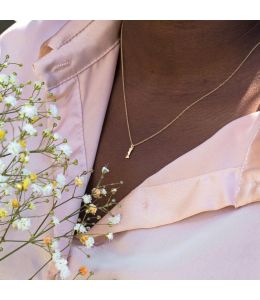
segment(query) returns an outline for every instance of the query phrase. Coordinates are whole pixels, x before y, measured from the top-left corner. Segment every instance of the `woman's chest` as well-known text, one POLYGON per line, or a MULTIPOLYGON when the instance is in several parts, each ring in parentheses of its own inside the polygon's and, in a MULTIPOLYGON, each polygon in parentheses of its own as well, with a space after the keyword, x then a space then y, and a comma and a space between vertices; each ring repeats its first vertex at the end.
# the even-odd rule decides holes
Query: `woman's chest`
POLYGON ((174 92, 174 85, 162 90, 159 81, 157 86, 149 86, 149 82, 142 82, 134 88, 130 85, 126 90, 127 100, 125 104, 122 91, 121 73, 118 64, 116 72, 114 83, 99 143, 94 166, 94 170, 87 188, 87 192, 91 191, 100 178, 99 170, 106 164, 111 171, 108 179, 109 183, 114 182, 125 181, 117 195, 117 200, 120 200, 146 179, 174 160, 186 153, 205 141, 226 124, 242 116, 258 110, 259 98, 257 76, 255 79, 255 67, 244 71, 239 76, 217 92, 199 102, 189 109, 166 129, 155 136, 135 147, 131 154, 129 159, 125 158, 131 144, 129 136, 125 106, 126 103, 128 110, 128 120, 133 143, 137 143, 150 137, 169 123, 182 111, 193 102, 207 90, 207 85, 199 87, 190 85, 189 92, 178 95, 174 92), (193 94, 193 90, 198 92, 193 94))

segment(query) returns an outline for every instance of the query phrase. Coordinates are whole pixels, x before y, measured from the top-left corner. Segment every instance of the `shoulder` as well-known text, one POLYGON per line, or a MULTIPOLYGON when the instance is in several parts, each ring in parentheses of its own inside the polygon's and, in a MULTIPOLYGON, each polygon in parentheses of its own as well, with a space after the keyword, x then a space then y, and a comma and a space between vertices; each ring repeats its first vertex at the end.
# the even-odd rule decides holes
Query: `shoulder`
POLYGON ((33 79, 34 75, 32 65, 38 58, 40 49, 42 44, 48 39, 61 29, 67 21, 30 21, 28 22, 18 22, 13 25, 8 29, 0 36, 0 55, 1 61, 6 54, 10 55, 11 60, 20 63, 24 65, 23 69, 19 72, 19 76, 22 80, 33 79))

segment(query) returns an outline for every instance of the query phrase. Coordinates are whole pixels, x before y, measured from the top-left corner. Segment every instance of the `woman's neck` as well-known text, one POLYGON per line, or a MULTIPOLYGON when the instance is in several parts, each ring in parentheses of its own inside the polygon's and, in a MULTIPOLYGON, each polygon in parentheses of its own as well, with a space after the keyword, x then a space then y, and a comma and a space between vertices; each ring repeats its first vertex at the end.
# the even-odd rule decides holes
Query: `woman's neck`
POLYGON ((204 78, 209 82, 214 82, 234 69, 257 42, 259 35, 259 21, 125 21, 123 29, 123 47, 126 72, 132 82, 138 82, 147 80, 149 84, 158 83, 158 78, 162 79, 167 86, 169 80, 175 79, 175 85, 181 89, 184 81, 196 81, 204 78))

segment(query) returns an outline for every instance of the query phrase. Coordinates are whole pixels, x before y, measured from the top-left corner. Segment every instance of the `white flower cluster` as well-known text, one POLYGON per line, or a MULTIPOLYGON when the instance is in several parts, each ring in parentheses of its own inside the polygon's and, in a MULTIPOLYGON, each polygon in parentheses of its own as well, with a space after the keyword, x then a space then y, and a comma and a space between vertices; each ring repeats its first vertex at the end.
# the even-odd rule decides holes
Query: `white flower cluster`
POLYGON ((58 245, 58 241, 54 239, 51 244, 52 254, 52 261, 53 261, 56 268, 59 273, 61 279, 65 279, 70 276, 70 271, 68 267, 68 261, 64 258, 63 258, 58 245))
POLYGON ((26 123, 23 127, 23 131, 25 131, 28 135, 32 136, 37 134, 37 130, 33 127, 34 126, 28 123, 26 123))
MULTIPOLYGON (((11 172, 12 177, 3 175, 9 174, 8 169, 10 165, 13 171, 13 166, 6 162, 0 161, 0 189, 1 197, 7 195, 13 195, 5 201, 7 208, 0 206, 0 218, 9 220, 12 228, 22 231, 27 231, 32 227, 31 222, 31 218, 24 214, 25 210, 34 210, 39 202, 34 200, 43 197, 54 197, 61 199, 62 191, 69 190, 70 184, 63 173, 57 174, 55 179, 47 167, 43 172, 32 173, 25 165, 29 162, 31 154, 40 153, 47 153, 49 157, 53 158, 53 164, 54 168, 62 166, 61 170, 67 170, 67 167, 71 164, 77 165, 77 160, 71 163, 70 158, 72 150, 65 137, 62 142, 60 135, 53 129, 58 126, 54 122, 52 128, 41 130, 42 139, 37 149, 29 149, 31 144, 26 140, 38 135, 38 129, 43 125, 36 123, 44 118, 60 119, 59 112, 56 105, 47 102, 47 108, 38 96, 44 83, 39 81, 34 83, 32 95, 24 101, 25 97, 20 96, 24 87, 32 82, 23 83, 18 83, 15 73, 8 75, 0 73, 0 100, 6 112, 12 114, 9 119, 15 129, 19 129, 20 133, 19 135, 13 132, 12 138, 8 140, 8 131, 5 119, 0 122, 0 140, 5 147, 3 154, 18 165, 15 165, 18 175, 11 172), (30 199, 24 200, 29 193, 31 193, 30 199), (16 214, 14 220, 11 217, 14 211, 16 214), (44 138, 49 141, 46 144, 44 138), (9 91, 3 93, 2 90, 9 91), (14 122, 18 121, 19 125, 14 122)), ((62 252, 59 248, 58 239, 47 236, 43 240, 42 246, 47 247, 48 251, 61 279, 65 279, 70 276, 70 272, 67 259, 62 256, 62 252)), ((96 199, 108 196, 109 190, 106 189, 106 185, 100 186, 93 189, 90 194, 86 194, 82 196, 86 212, 96 216, 98 209, 96 199)), ((78 237, 83 245, 88 249, 93 247, 95 243, 94 237, 87 233, 90 229, 87 224, 76 223, 74 227, 78 237)), ((62 222, 54 212, 55 206, 48 214, 50 221, 51 227, 57 226, 62 222)), ((76 187, 84 187, 84 176, 79 175, 75 178, 74 183, 76 187)), ((109 217, 108 224, 111 225, 118 224, 121 218, 120 214, 109 217)), ((105 177, 104 175, 110 172, 107 166, 101 168, 101 180, 105 177)), ((113 233, 110 232, 104 235, 109 241, 113 240, 113 233)), ((113 195, 117 192, 117 188, 111 188, 111 194, 113 195)), ((8 59, 0 67, 5 68, 5 64, 8 65, 8 59)), ((34 236, 32 236, 29 242, 33 243, 34 236)), ((97 221, 102 217, 97 215, 97 221)), ((115 203, 113 198, 110 203, 115 203)))
POLYGON ((84 241, 84 245, 87 247, 85 248, 92 248, 94 245, 95 241, 93 237, 92 236, 88 236, 85 242, 84 241))
POLYGON ((88 194, 84 195, 82 198, 84 203, 86 204, 90 204, 92 200, 92 196, 88 194))
POLYGON ((15 141, 11 141, 13 142, 10 142, 7 148, 8 154, 17 155, 19 154, 22 149, 21 145, 17 142, 15 141))
POLYGON ((15 97, 11 95, 8 96, 4 98, 4 103, 9 106, 12 107, 14 107, 17 103, 17 101, 15 97))
POLYGON ((82 224, 78 223, 74 226, 74 231, 81 233, 86 233, 87 231, 86 227, 82 224))
POLYGON ((119 214, 116 215, 108 218, 108 224, 111 225, 115 225, 119 223, 121 219, 121 215, 119 214))
POLYGON ((71 155, 72 151, 71 147, 66 143, 64 143, 62 144, 57 146, 56 150, 57 150, 59 151, 55 153, 57 154, 63 154, 67 157, 69 157, 71 155))
POLYGON ((33 183, 31 186, 33 192, 39 196, 47 196, 45 197, 52 196, 52 195, 60 199, 61 199, 62 193, 61 195, 61 190, 66 184, 66 177, 61 173, 59 173, 56 177, 57 186, 55 187, 50 183, 44 185, 40 185, 36 183, 33 183))
POLYGON ((16 87, 17 90, 19 90, 19 86, 18 84, 16 75, 14 73, 9 75, 2 73, 0 73, 0 85, 6 89, 7 88, 13 86, 11 87, 16 87))
POLYGON ((20 110, 20 114, 22 118, 28 118, 32 119, 34 117, 38 115, 38 110, 36 105, 33 105, 29 103, 27 103, 22 106, 20 110))
POLYGON ((25 231, 29 229, 31 225, 31 220, 27 218, 23 218, 15 220, 12 224, 13 228, 17 229, 18 230, 25 231))

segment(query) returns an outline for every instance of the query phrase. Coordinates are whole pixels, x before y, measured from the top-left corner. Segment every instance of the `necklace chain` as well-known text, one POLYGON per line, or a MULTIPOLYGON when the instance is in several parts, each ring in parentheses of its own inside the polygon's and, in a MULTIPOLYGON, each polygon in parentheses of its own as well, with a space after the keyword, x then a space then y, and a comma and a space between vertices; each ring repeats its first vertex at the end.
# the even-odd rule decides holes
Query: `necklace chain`
POLYGON ((125 85, 124 65, 123 62, 123 41, 122 37, 123 31, 123 26, 124 22, 122 21, 120 37, 120 51, 122 74, 122 83, 123 95, 125 111, 127 127, 130 142, 130 146, 126 156, 124 157, 126 158, 130 158, 130 156, 135 147, 144 143, 150 140, 158 135, 164 131, 169 127, 176 121, 188 110, 196 104, 201 101, 215 92, 227 83, 239 70, 249 57, 260 44, 260 41, 254 46, 242 61, 227 78, 223 81, 215 88, 205 94, 197 99, 180 112, 180 113, 167 124, 159 130, 154 133, 146 138, 143 139, 138 142, 134 143, 132 137, 129 121, 129 117, 127 105, 125 85))

